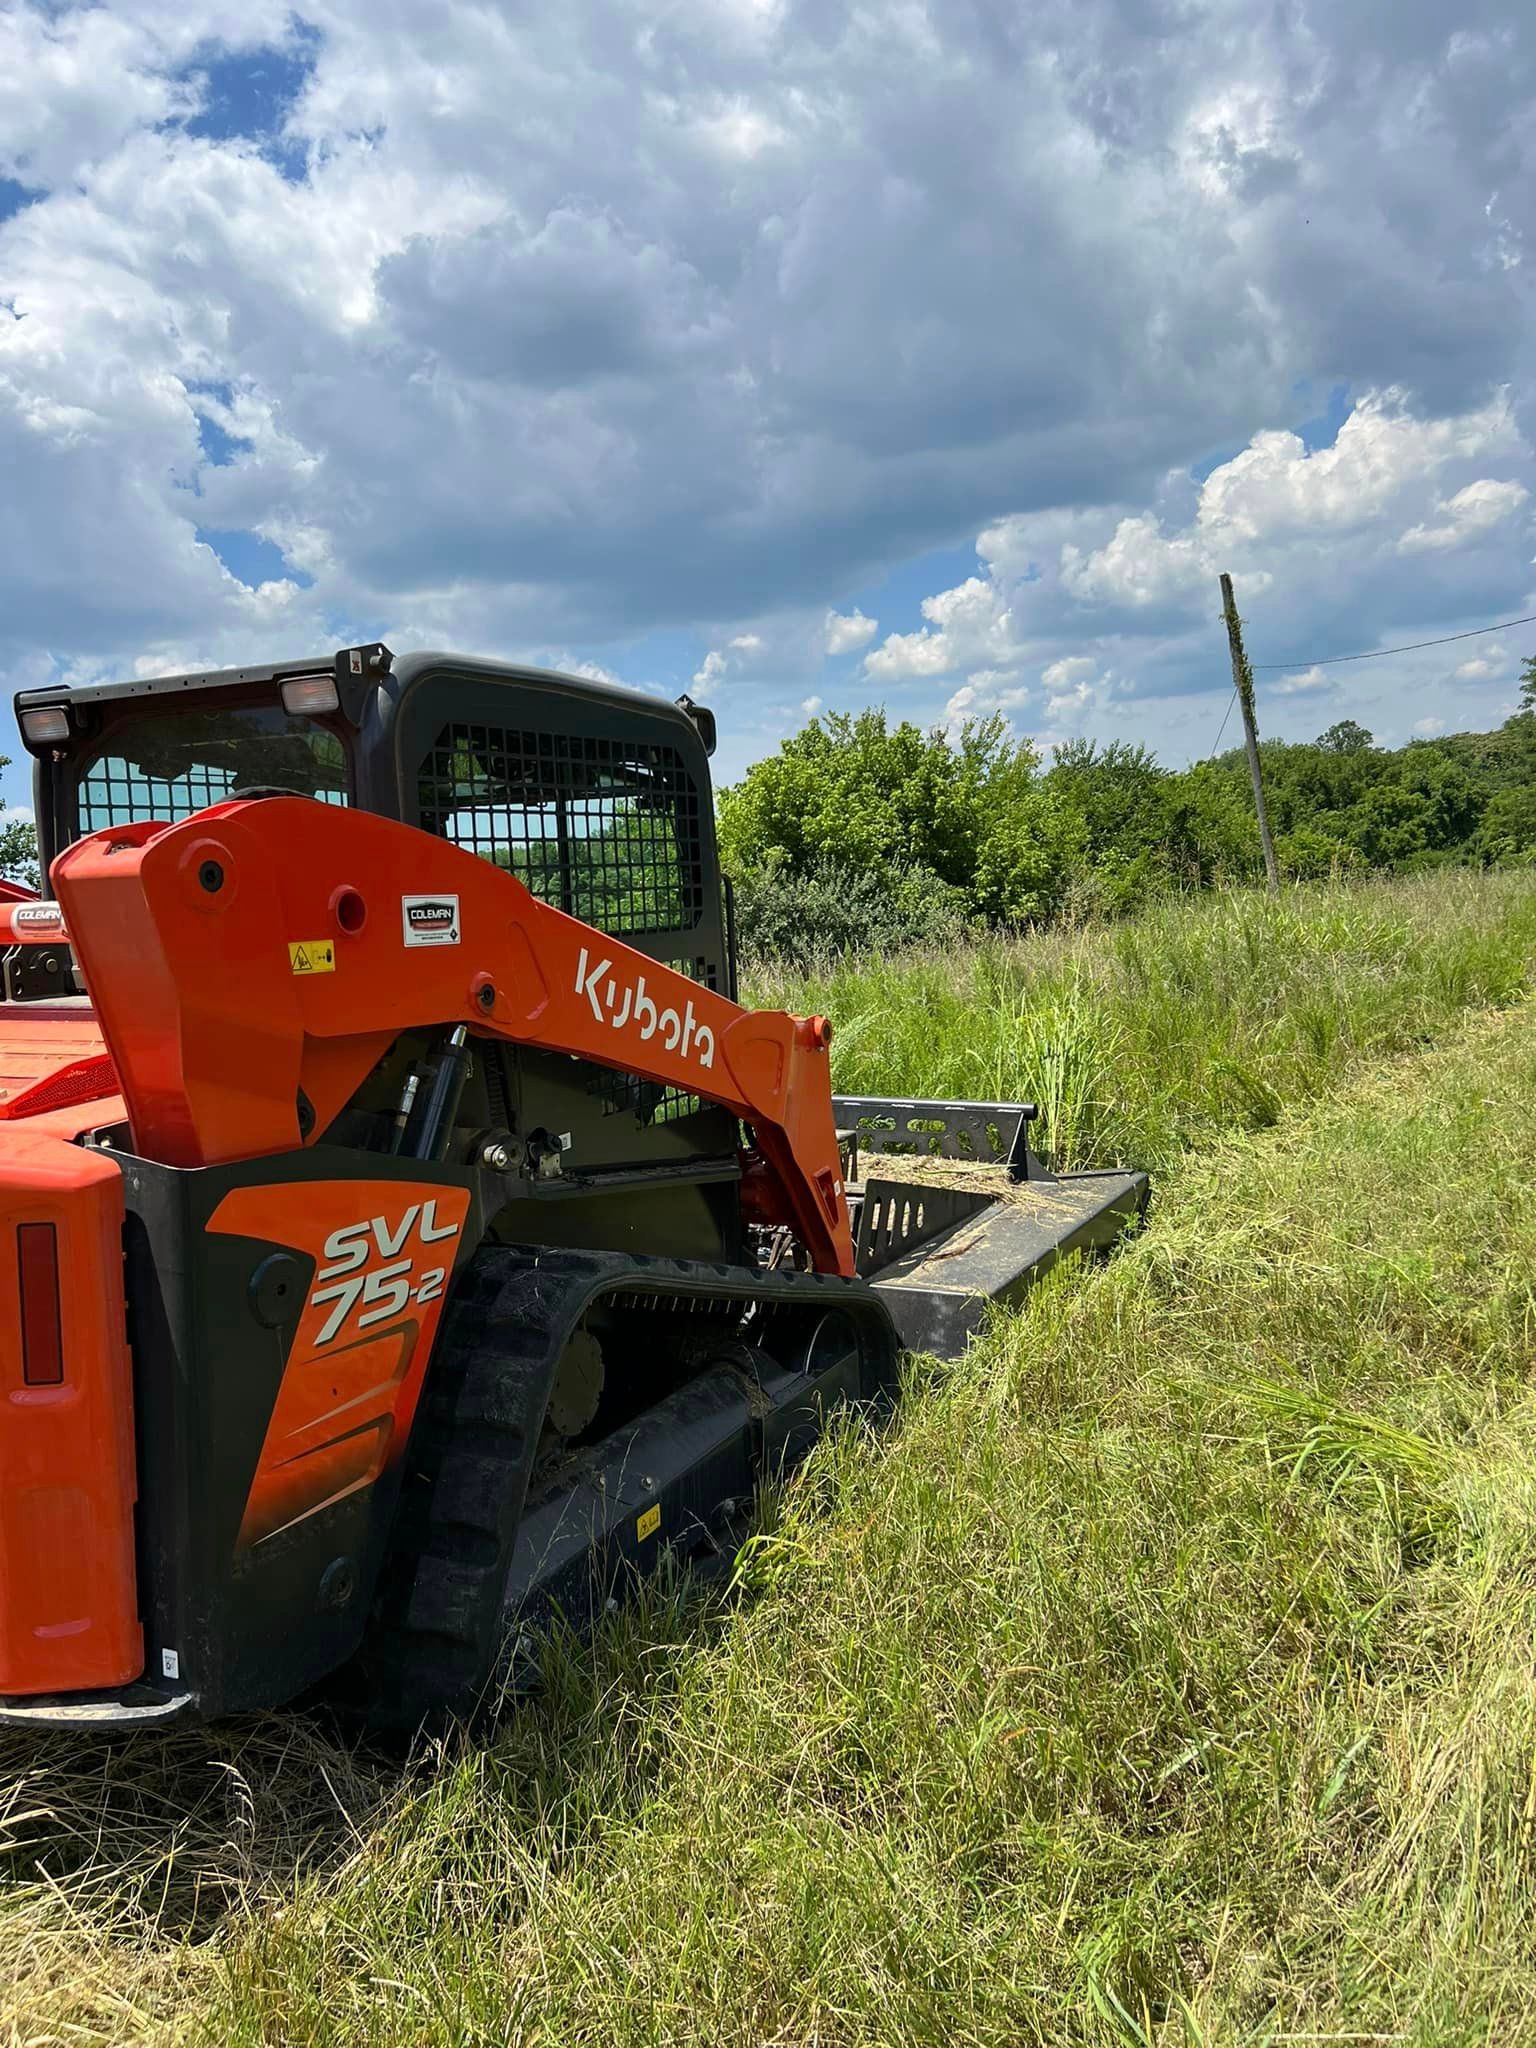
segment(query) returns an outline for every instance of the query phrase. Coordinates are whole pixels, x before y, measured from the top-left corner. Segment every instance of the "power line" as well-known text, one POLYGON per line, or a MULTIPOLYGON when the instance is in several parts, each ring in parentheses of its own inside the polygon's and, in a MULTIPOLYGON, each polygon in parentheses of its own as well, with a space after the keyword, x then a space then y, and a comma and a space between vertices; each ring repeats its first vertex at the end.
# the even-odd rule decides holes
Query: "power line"
POLYGON ((1310 659, 1298 658, 1285 662, 1250 664, 1253 669, 1269 671, 1292 670, 1386 657, 1443 645, 1490 633, 1506 631, 1523 625, 1536 623, 1536 614, 1526 617, 1404 646, 1310 659))
POLYGON ((1232 711, 1237 701, 1237 692, 1235 687, 1228 701, 1225 712, 1209 755, 1208 759, 1214 760, 1219 750, 1222 737, 1224 733, 1232 711))

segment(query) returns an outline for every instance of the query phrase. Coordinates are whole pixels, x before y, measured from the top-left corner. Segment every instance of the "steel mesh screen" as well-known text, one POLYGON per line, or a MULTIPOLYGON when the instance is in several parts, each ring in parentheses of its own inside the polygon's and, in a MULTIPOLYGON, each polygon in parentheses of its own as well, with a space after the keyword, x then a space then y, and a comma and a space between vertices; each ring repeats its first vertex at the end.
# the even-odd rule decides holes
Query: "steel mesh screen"
POLYGON ((116 721, 98 753, 83 763, 75 787, 80 832, 85 833, 142 820, 175 822, 228 799, 237 788, 276 786, 341 806, 348 802, 346 760, 340 741, 333 734, 271 706, 224 709, 189 708, 140 714, 116 721))
POLYGON ((665 743, 527 731, 475 724, 444 726, 422 766, 419 795, 421 826, 513 872, 540 898, 613 935, 659 933, 691 928, 700 917, 704 897, 699 792, 676 750, 665 743))
POLYGON ((105 756, 92 763, 78 785, 79 821, 83 833, 125 823, 155 820, 174 822, 226 799, 235 783, 229 771, 200 766, 173 780, 150 779, 138 773, 130 763, 116 756, 105 756))
MULTIPOLYGON (((599 1069, 592 1088, 602 1102, 604 1116, 630 1110, 644 1123, 667 1123, 691 1114, 702 1107, 701 1097, 618 1071, 599 1069)), ((663 963, 693 981, 714 990, 719 982, 714 966, 702 957, 691 959, 675 959, 663 963)))

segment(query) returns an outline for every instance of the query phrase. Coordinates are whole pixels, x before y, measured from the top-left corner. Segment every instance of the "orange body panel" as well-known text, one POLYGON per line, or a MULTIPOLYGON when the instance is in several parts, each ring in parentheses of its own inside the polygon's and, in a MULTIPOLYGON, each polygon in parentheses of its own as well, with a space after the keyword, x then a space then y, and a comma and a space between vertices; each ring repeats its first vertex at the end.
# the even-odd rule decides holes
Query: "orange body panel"
POLYGON ((761 1158, 747 1184, 757 1215, 794 1226, 819 1271, 852 1273, 853 1259, 832 1110, 825 1025, 778 1012, 752 1012, 536 899, 513 875, 411 826, 295 798, 217 806, 175 826, 136 825, 84 838, 56 859, 51 875, 122 1086, 137 1149, 147 1157, 186 1166, 264 1156, 300 1143, 296 1103, 302 1089, 323 1131, 402 1029, 464 1021, 479 1033, 573 1054, 722 1103, 751 1125, 761 1158), (411 934, 406 904, 419 896, 454 905, 453 938, 425 944, 411 934))
POLYGON ((25 1125, 7 1129, 0 1143, 0 1376, 6 1413, 0 1433, 0 1694, 33 1694, 118 1685, 139 1677, 143 1663, 134 1556, 135 1457, 122 1273, 123 1190, 120 1168, 112 1160, 25 1125), (17 1229, 38 1222, 57 1231, 62 1379, 55 1385, 25 1383, 17 1229))
POLYGON ((0 1121, 28 1115, 30 1103, 46 1100, 46 1090, 75 1069, 99 1076, 100 1086, 76 1099, 93 1101, 116 1092, 116 1081, 109 1068, 93 1064, 104 1060, 106 1044, 93 1011, 84 1005, 38 1003, 26 1005, 0 1004, 0 1121))
POLYGON ((435 1185, 357 1180, 241 1188, 226 1195, 207 1225, 211 1232, 262 1238, 314 1256, 317 1271, 291 1349, 243 1517, 239 1543, 247 1547, 373 1482, 407 1440, 468 1207, 468 1192, 435 1185))

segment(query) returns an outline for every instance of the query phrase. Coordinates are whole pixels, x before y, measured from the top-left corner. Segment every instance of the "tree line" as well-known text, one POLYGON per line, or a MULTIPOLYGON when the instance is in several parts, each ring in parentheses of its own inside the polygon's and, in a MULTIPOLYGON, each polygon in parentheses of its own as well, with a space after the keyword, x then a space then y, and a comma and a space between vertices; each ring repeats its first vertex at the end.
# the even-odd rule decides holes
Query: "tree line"
MULTIPOLYGON (((965 927, 1007 928, 1134 909, 1158 894, 1257 878, 1261 862, 1247 763, 1241 746, 1185 769, 1166 769, 1144 745, 1069 741, 1048 764, 998 716, 967 723, 955 738, 871 710, 817 717, 718 797, 722 859, 735 880, 739 929, 748 948, 797 959, 830 949, 946 939, 965 927)), ((1341 719, 1308 744, 1268 739, 1259 748, 1281 871, 1292 879, 1536 861, 1536 661, 1524 664, 1520 709, 1494 731, 1445 734, 1386 749, 1357 721, 1341 719)))

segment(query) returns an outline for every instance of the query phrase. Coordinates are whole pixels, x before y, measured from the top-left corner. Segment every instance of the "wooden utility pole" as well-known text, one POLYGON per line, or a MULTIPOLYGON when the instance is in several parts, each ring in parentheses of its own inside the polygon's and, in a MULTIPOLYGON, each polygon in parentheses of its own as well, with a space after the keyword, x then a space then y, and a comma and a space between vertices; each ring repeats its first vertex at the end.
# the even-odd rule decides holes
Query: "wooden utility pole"
POLYGON ((1256 725, 1252 676, 1243 645, 1240 620, 1236 609, 1231 576, 1224 572, 1220 577, 1223 611, 1228 633, 1234 685, 1239 701, 1245 733, 1247 755, 1253 786, 1258 825, 1269 891, 1279 893, 1279 876, 1274 846, 1267 815, 1256 725))

